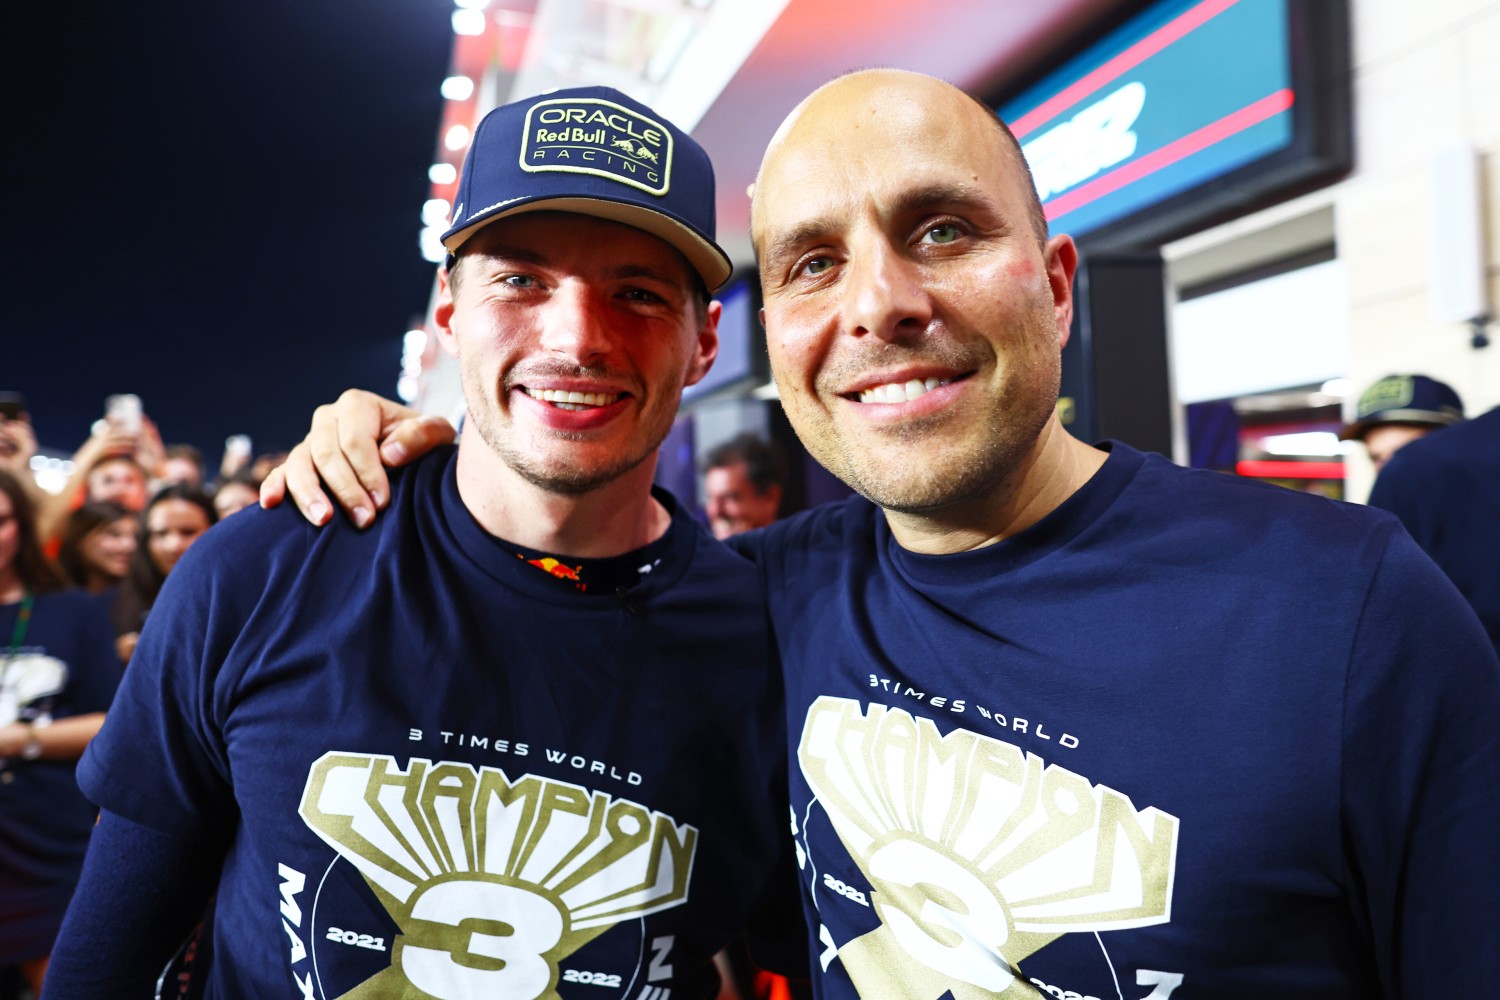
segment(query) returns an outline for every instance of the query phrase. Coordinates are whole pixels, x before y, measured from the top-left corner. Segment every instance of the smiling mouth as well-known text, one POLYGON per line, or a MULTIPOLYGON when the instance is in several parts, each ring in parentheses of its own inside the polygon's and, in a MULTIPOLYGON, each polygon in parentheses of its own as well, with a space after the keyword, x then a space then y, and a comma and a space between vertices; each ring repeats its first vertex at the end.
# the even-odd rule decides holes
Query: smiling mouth
POLYGON ((575 411, 607 406, 616 402, 625 394, 621 393, 591 393, 546 389, 538 390, 522 386, 523 391, 530 397, 550 404, 560 409, 575 411))
POLYGON ((848 398, 862 404, 877 403, 900 403, 913 400, 941 386, 948 385, 968 377, 967 374, 944 379, 930 378, 880 384, 846 396, 848 398))

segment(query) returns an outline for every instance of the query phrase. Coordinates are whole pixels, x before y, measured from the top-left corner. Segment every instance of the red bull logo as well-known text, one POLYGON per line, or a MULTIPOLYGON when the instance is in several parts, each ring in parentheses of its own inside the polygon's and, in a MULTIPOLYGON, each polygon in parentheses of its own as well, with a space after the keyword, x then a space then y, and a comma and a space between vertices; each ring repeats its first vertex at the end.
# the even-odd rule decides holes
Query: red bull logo
POLYGON ((582 564, 572 568, 552 557, 544 557, 537 559, 530 559, 518 553, 518 558, 558 579, 570 581, 574 583, 580 591, 586 591, 586 585, 581 580, 582 564))

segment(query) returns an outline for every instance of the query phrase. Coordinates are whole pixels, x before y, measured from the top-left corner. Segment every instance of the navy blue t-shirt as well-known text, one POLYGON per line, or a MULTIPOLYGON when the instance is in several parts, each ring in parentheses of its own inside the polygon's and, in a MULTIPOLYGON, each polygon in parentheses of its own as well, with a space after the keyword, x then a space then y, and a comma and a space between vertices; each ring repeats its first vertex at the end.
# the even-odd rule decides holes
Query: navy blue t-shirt
POLYGON ((1117 444, 1093 479, 1038 525, 992 546, 946 557, 917 555, 897 545, 880 510, 857 498, 739 539, 760 565, 787 682, 793 818, 820 997, 922 999, 1039 996, 1120 1000, 1478 996, 1493 993, 1500 968, 1500 666, 1460 596, 1388 515, 1208 472, 1189 471, 1117 444))
MULTIPOLYGON (((0 921, 0 961, 17 961, 47 954, 77 880, 97 812, 77 788, 74 762, 44 759, 0 761, 0 892, 5 919, 0 921)), ((107 710, 121 675, 121 665, 114 651, 113 631, 96 599, 80 591, 36 595, 25 633, 13 659, 7 656, 21 604, 0 605, 0 725, 18 720, 42 723, 107 710)))
POLYGON ((1480 617, 1496 649, 1500 651, 1500 407, 1466 422, 1427 435, 1402 448, 1380 472, 1369 498, 1370 505, 1395 513, 1413 537, 1452 580, 1480 617))
POLYGON ((194 544, 162 590, 108 722, 79 769, 83 787, 103 808, 148 827, 227 842, 215 913, 209 997, 294 996, 315 986, 319 997, 563 997, 703 997, 717 988, 710 956, 746 923, 770 885, 785 845, 785 759, 779 682, 752 566, 716 543, 663 493, 673 517, 667 536, 649 548, 649 571, 625 594, 581 592, 482 530, 460 501, 449 449, 394 477, 390 507, 367 532, 339 523, 314 530, 292 509, 240 513, 194 544))

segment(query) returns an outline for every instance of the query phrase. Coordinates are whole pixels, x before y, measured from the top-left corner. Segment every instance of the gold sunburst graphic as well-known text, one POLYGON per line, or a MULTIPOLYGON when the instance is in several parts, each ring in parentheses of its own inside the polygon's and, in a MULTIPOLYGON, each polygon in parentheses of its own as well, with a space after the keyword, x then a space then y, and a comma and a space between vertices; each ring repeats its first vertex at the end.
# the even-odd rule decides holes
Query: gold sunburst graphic
POLYGON ((484 995, 526 998, 555 996, 558 962, 616 923, 681 904, 687 897, 698 830, 636 803, 567 783, 527 774, 513 781, 501 769, 412 758, 403 771, 390 756, 328 753, 311 766, 299 813, 310 828, 360 872, 400 929, 390 967, 344 997, 428 996, 443 999, 484 995))
POLYGON ((950 990, 957 999, 1035 994, 1019 975, 1019 962, 1062 934, 1139 927, 1169 920, 1178 819, 1153 807, 1137 810, 1127 796, 992 737, 960 729, 943 736, 930 720, 873 703, 866 712, 858 701, 824 696, 809 708, 798 751, 799 764, 846 850, 868 880, 881 928, 838 947, 840 959, 861 993, 889 991, 893 982, 905 984, 902 995, 935 998, 950 990))

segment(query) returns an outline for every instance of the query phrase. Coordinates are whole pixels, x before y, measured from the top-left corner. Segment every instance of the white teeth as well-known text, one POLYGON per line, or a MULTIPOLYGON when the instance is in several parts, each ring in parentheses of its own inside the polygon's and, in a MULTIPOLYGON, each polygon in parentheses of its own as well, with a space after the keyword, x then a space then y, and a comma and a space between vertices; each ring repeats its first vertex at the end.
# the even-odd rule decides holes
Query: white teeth
POLYGON ((940 386, 948 384, 950 380, 942 380, 935 378, 912 379, 904 383, 888 383, 875 386, 860 392, 859 403, 899 403, 915 399, 940 386))
POLYGON ((537 390, 524 386, 524 391, 533 398, 554 404, 563 409, 576 410, 590 407, 607 405, 619 400, 621 393, 585 393, 574 391, 555 390, 549 389, 537 390))

